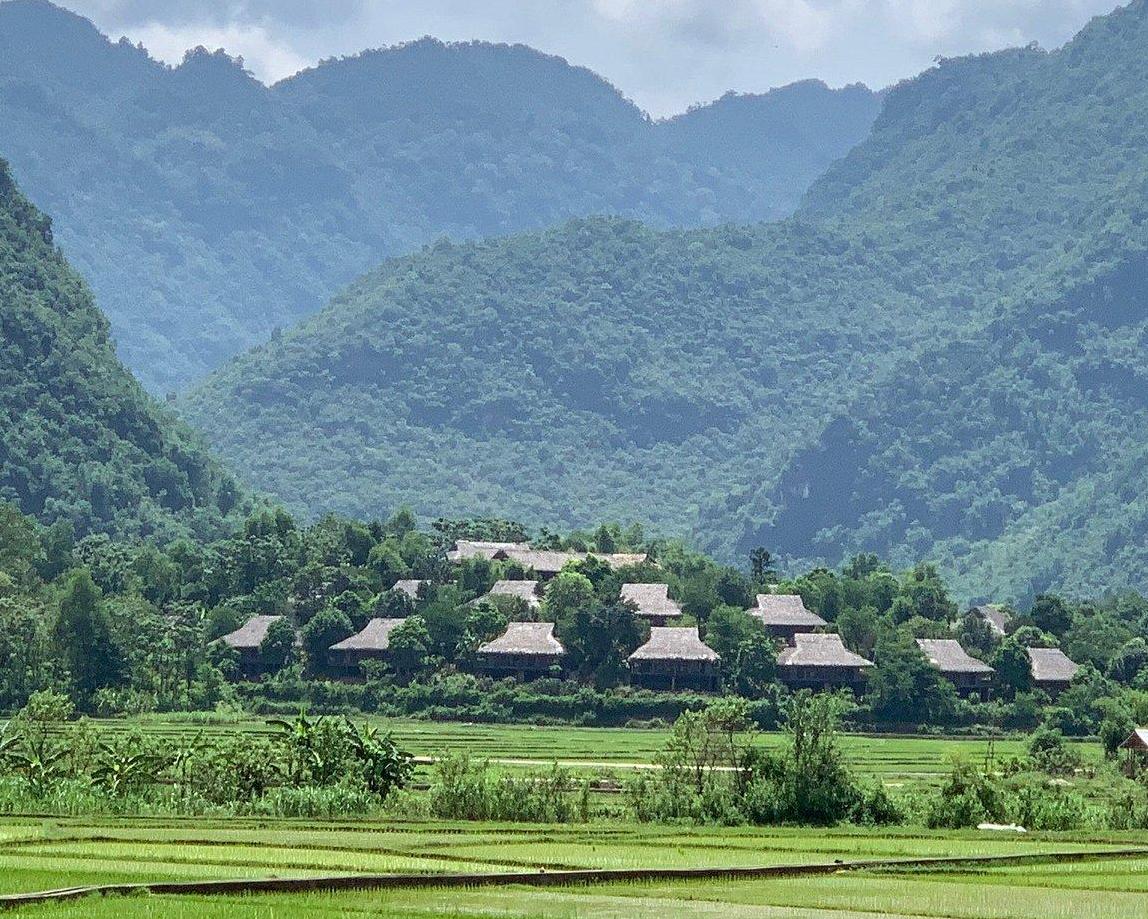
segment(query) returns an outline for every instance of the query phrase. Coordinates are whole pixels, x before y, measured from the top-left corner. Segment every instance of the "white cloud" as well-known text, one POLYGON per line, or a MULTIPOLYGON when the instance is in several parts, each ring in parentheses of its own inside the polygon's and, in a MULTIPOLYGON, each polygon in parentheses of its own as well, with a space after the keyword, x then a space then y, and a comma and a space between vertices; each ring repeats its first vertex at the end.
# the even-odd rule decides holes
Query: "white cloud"
POLYGON ((669 114, 729 90, 758 91, 808 77, 819 77, 834 85, 860 81, 881 87, 921 71, 938 55, 953 56, 1037 41, 1050 48, 1066 41, 1094 15, 1109 12, 1119 0, 526 0, 190 0, 174 4, 162 0, 61 0, 65 5, 92 18, 115 38, 122 34, 141 41, 164 60, 180 60, 185 45, 221 46, 242 57, 259 77, 274 80, 322 58, 432 35, 448 40, 478 39, 525 43, 598 71, 653 114, 669 114))
POLYGON ((248 70, 263 82, 272 83, 309 66, 312 62, 289 47, 273 40, 262 27, 237 25, 223 27, 207 26, 187 26, 171 27, 153 22, 132 30, 130 37, 144 45, 153 57, 173 65, 180 64, 187 49, 202 46, 212 51, 223 47, 230 55, 242 57, 248 70))

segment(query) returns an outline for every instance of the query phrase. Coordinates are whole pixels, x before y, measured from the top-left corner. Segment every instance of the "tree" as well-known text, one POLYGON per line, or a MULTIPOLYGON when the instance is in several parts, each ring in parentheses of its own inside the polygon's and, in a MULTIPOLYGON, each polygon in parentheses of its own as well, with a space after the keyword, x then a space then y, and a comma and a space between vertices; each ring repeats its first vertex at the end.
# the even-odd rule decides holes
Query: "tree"
POLYGON ((36 564, 42 560, 42 550, 33 521, 21 513, 16 506, 0 500, 0 571, 8 574, 17 584, 27 584, 33 573, 36 564))
POLYGON ((645 641, 648 631, 644 623, 638 620, 631 605, 618 601, 603 604, 593 600, 570 609, 557 621, 556 634, 566 650, 570 667, 579 678, 593 681, 597 687, 611 686, 621 682, 625 675, 625 663, 628 656, 645 641))
POLYGON ((881 621, 874 607, 867 605, 860 608, 847 607, 840 612, 836 621, 837 630, 846 645, 856 650, 863 655, 868 656, 873 652, 877 642, 881 621))
POLYGON ((408 507, 402 506, 384 523, 383 529, 386 534, 401 538, 412 532, 416 531, 418 524, 416 514, 408 507))
POLYGON ((409 618, 391 632, 389 637, 388 658, 391 666, 401 678, 408 679, 425 668, 428 660, 431 637, 422 616, 417 615, 409 618))
POLYGON ((294 656, 296 644, 296 636, 294 628, 285 617, 272 622, 260 646, 260 657, 264 668, 271 673, 277 673, 284 669, 294 656))
POLYGON ((1148 643, 1142 638, 1137 637, 1126 642, 1112 659, 1108 668, 1108 674, 1110 678, 1126 685, 1131 685, 1141 673, 1148 669, 1148 643))
POLYGON ((60 654, 78 701, 86 706, 97 689, 117 683, 122 676, 123 664, 121 653, 112 640, 110 626, 102 604, 102 595, 86 569, 78 569, 67 579, 61 597, 55 632, 56 648, 60 654))
POLYGON ((750 561, 751 577, 755 584, 762 586, 766 586, 778 580, 778 574, 775 567, 772 552, 760 546, 752 549, 749 556, 750 561))
POLYGON ((910 634, 902 629, 884 635, 878 640, 875 653, 877 666, 869 677, 867 697, 875 716, 894 723, 943 723, 951 717, 955 701, 955 692, 951 686, 928 661, 910 634))
POLYGON ((1011 694, 1027 692, 1031 687, 1030 660, 1026 649, 1011 636, 999 645, 990 663, 995 670, 998 683, 1011 694))
POLYGON ((328 606, 315 615, 302 630, 302 642, 311 670, 315 672, 322 672, 328 668, 328 653, 331 646, 351 635, 354 631, 353 623, 347 614, 334 606, 328 606))
POLYGON ((406 592, 392 588, 384 591, 375 598, 371 608, 371 615, 380 618, 406 619, 415 613, 415 603, 406 592))
POLYGON ((935 566, 927 563, 919 563, 903 578, 899 595, 894 601, 892 606, 895 621, 900 624, 916 616, 940 622, 949 622, 955 619, 958 611, 957 604, 951 600, 941 577, 935 566))
POLYGON ((578 572, 562 571, 549 583, 544 603, 549 620, 557 622, 568 617, 577 610, 594 604, 597 598, 594 587, 589 578, 578 572))
POLYGON ((712 702, 703 710, 688 710, 682 713, 675 722, 665 749, 656 760, 666 774, 670 787, 690 785, 696 795, 703 795, 709 781, 717 774, 715 770, 738 770, 743 764, 743 760, 753 741, 743 736, 749 729, 748 709, 744 699, 728 698, 712 702))
POLYGON ((721 656, 728 665, 732 663, 741 644, 758 632, 764 634, 764 628, 760 621, 748 614, 745 609, 727 605, 720 605, 714 609, 706 623, 705 636, 706 643, 721 656))
POLYGON ((42 548, 42 558, 38 568, 40 577, 47 581, 52 581, 71 568, 75 563, 73 552, 75 545, 75 530, 71 520, 58 520, 41 531, 40 540, 42 548))
POLYGON ((964 649, 969 653, 981 659, 986 660, 992 656, 999 642, 999 638, 987 621, 981 616, 969 613, 959 621, 955 632, 955 636, 964 649))
POLYGON ((371 547, 368 558, 368 566, 378 578, 383 587, 389 589, 399 580, 409 575, 409 568, 401 554, 399 545, 396 539, 389 538, 371 547))
POLYGON ((759 698, 765 693, 766 689, 776 678, 776 670, 777 644, 759 627, 741 640, 731 658, 722 658, 729 661, 730 683, 738 694, 747 698, 759 698))
POLYGON ((786 711, 785 729, 790 739, 788 770, 791 800, 792 819, 804 823, 832 824, 845 819, 857 803, 858 791, 845 763, 837 740, 843 703, 837 696, 827 693, 814 694, 804 689, 792 698, 786 711))
POLYGON ((1047 594, 1040 594, 1034 600, 1030 615, 1034 625, 1041 630, 1058 637, 1062 636, 1072 624, 1072 612, 1064 601, 1059 596, 1047 594))

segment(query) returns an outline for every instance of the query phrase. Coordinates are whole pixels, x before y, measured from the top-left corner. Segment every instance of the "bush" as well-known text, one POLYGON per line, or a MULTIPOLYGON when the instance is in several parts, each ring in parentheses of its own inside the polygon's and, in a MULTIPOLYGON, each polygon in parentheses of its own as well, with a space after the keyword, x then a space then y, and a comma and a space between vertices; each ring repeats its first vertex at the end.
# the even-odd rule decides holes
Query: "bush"
POLYGON ((945 783, 929 803, 926 820, 929 828, 959 828, 974 827, 983 822, 1003 822, 1005 814, 1001 791, 988 777, 966 762, 957 761, 945 783))
POLYGON ((476 763, 464 754, 442 759, 436 766, 436 779, 431 788, 429 809, 432 815, 446 819, 485 821, 489 820, 532 823, 565 823, 588 820, 588 783, 576 783, 567 773, 556 767, 547 772, 523 776, 495 775, 486 763, 476 763))

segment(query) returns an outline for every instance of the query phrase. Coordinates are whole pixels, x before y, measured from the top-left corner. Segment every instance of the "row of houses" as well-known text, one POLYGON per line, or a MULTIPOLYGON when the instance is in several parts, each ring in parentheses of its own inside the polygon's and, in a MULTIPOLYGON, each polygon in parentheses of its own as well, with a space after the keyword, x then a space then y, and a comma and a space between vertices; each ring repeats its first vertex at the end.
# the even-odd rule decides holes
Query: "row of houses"
MULTIPOLYGON (((670 597, 668 583, 628 583, 621 585, 619 599, 633 606, 636 616, 650 624, 650 639, 628 657, 632 683, 652 689, 715 691, 720 683, 721 656, 703 641, 696 627, 674 625, 684 617, 682 607, 670 597)), ((799 595, 760 594, 747 613, 760 622, 769 636, 782 644, 777 657, 778 678, 791 688, 861 690, 873 662, 847 648, 839 635, 826 631, 827 621, 807 608, 799 595)), ((541 609, 546 583, 572 562, 595 558, 615 568, 647 563, 645 554, 568 552, 533 549, 522 543, 459 540, 447 557, 456 564, 474 558, 515 562, 536 574, 536 580, 500 580, 472 604, 501 597, 515 597, 535 612, 541 609)), ((554 633, 554 622, 511 622, 503 634, 479 646, 473 660, 476 669, 491 676, 525 680, 562 673, 567 652, 554 633)), ((927 660, 964 695, 990 696, 995 675, 993 668, 968 654, 956 639, 920 639, 916 640, 927 660)), ((387 660, 391 633, 406 620, 395 618, 374 618, 359 632, 332 645, 327 654, 332 665, 348 677, 357 676, 364 661, 387 660)), ((1079 667, 1058 649, 1028 648, 1032 684, 1054 695, 1066 688, 1079 667)), ((244 672, 258 672, 259 648, 275 616, 257 616, 220 641, 238 651, 244 672)), ((1007 625, 1002 608, 988 605, 972 609, 996 634, 1004 635, 1007 625)), ((424 581, 402 579, 392 587, 417 600, 424 581)))
MULTIPOLYGON (((704 642, 695 626, 652 626, 649 639, 627 658, 633 685, 658 690, 716 691, 720 678, 720 655, 704 642)), ((873 662, 849 650, 836 633, 796 632, 777 655, 778 680, 792 689, 848 689, 860 693, 873 662)), ((480 645, 474 656, 475 669, 494 678, 510 677, 525 681, 563 673, 567 651, 554 633, 554 622, 511 622, 502 635, 480 645)), ((928 661, 964 695, 976 693, 983 699, 991 695, 993 668, 967 654, 956 639, 917 639, 918 644, 928 661)), ((374 618, 359 632, 331 646, 329 654, 331 663, 346 676, 355 677, 365 660, 387 661, 391 634, 405 619, 374 618)), ((1079 667, 1057 649, 1029 648, 1032 684, 1054 695, 1066 689, 1079 667)), ((272 623, 282 616, 256 616, 220 641, 239 652, 244 673, 258 673, 260 647, 272 623)))

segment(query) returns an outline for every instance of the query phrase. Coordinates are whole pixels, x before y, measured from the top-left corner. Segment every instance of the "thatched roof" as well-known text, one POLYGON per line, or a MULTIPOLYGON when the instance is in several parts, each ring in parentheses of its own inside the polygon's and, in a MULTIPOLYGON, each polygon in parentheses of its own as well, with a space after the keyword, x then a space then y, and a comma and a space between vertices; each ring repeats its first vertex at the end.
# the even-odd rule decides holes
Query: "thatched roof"
POLYGON ((447 553, 448 560, 457 563, 473 557, 483 557, 492 560, 500 551, 516 549, 528 549, 527 543, 509 542, 498 542, 463 540, 457 540, 454 549, 447 553))
POLYGON ((1144 751, 1148 751, 1148 728, 1137 728, 1119 745, 1119 749, 1124 749, 1144 751))
POLYGON ((598 553, 590 553, 590 555, 603 560, 607 562, 611 567, 616 568, 640 565, 648 562, 650 557, 645 553, 610 553, 606 554, 598 553))
POLYGON ((956 639, 917 639, 917 644, 933 666, 943 673, 972 673, 991 674, 995 671, 987 664, 969 655, 956 639))
POLYGON ((267 634, 270 626, 275 622, 285 618, 281 615, 256 615, 248 620, 245 624, 238 629, 221 637, 219 641, 233 648, 241 650, 256 650, 260 648, 267 634))
POLYGON ((600 559, 612 567, 620 567, 639 564, 647 560, 646 554, 631 554, 619 553, 611 554, 529 549, 524 546, 513 546, 498 550, 492 557, 497 559, 513 561, 540 574, 552 575, 558 573, 570 562, 582 561, 589 557, 600 559))
POLYGON ((403 593, 409 596, 412 600, 417 599, 419 590, 422 584, 427 583, 423 580, 408 579, 398 581, 393 585, 392 589, 403 593))
POLYGON ((499 596, 517 597, 527 602, 531 608, 537 608, 542 604, 538 592, 539 582, 532 580, 528 581, 520 580, 500 580, 495 583, 487 594, 472 602, 477 603, 487 598, 499 596))
POLYGON ((388 650, 391 632, 406 621, 405 619, 387 618, 372 618, 361 631, 331 646, 330 650, 337 651, 383 651, 388 650))
POLYGON ((697 627, 651 627, 649 640, 630 655, 629 660, 706 661, 717 662, 721 657, 700 639, 697 627))
POLYGON ((826 625, 826 620, 806 608, 800 595, 758 594, 757 599, 757 606, 747 611, 768 626, 794 626, 812 629, 826 625))
POLYGON ((586 556, 578 553, 546 550, 537 550, 526 548, 502 549, 494 556, 499 559, 513 561, 540 574, 555 574, 561 571, 569 561, 582 560, 586 556))
POLYGON ((1031 675, 1034 682, 1070 682, 1080 668, 1059 649, 1053 648, 1037 648, 1031 647, 1027 649, 1030 660, 1031 675))
POLYGON ((1003 607, 997 604, 985 604, 971 608, 970 613, 977 616, 987 622, 994 633, 1001 636, 1005 635, 1009 619, 1003 607))
POLYGON ((621 586, 620 598, 635 605, 639 616, 662 617, 669 618, 682 616, 681 607, 668 596, 668 584, 642 584, 628 583, 621 586))
POLYGON ((565 649, 553 634, 554 622, 511 622, 503 635, 478 647, 478 653, 490 655, 522 655, 557 656, 565 654, 565 649))
POLYGON ((874 666, 872 662, 846 649, 839 634, 831 634, 797 633, 794 637, 795 646, 781 650, 777 660, 779 666, 808 667, 851 667, 866 668, 874 666))

